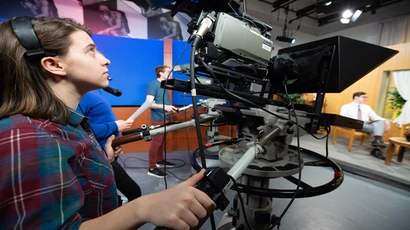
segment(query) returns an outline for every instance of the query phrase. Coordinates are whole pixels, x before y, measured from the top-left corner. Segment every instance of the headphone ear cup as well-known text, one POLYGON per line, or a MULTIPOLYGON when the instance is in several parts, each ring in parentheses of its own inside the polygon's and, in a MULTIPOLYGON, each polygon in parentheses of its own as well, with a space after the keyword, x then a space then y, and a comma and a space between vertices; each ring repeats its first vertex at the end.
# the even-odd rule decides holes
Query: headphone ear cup
POLYGON ((57 53, 53 51, 48 51, 43 49, 41 44, 33 28, 31 21, 33 17, 25 16, 20 16, 18 17, 14 17, 11 22, 11 26, 13 31, 20 43, 26 50, 24 57, 29 61, 34 61, 39 60, 44 57, 51 56, 57 56, 57 53))

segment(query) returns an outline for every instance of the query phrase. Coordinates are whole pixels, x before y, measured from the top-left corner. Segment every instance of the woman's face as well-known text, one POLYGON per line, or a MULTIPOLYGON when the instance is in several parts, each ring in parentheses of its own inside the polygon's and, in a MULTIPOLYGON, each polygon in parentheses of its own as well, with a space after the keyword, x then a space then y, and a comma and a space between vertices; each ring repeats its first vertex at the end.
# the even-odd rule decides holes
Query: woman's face
POLYGON ((104 88, 108 86, 108 66, 110 62, 104 55, 97 50, 95 44, 88 34, 83 31, 77 31, 70 36, 73 42, 69 49, 68 53, 62 58, 66 68, 67 78, 74 83, 80 93, 85 93, 93 89, 104 88))

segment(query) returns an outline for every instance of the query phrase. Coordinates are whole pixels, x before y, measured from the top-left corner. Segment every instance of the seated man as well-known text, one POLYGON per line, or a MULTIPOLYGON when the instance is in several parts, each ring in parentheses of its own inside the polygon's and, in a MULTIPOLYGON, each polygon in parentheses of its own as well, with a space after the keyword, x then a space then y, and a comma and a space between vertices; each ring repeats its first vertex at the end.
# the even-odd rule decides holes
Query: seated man
MULTIPOLYGON (((371 134, 372 138, 371 145, 377 148, 381 148, 386 147, 383 140, 383 136, 384 132, 390 129, 390 125, 389 121, 377 115, 372 109, 369 105, 364 104, 368 98, 365 92, 357 92, 353 94, 353 100, 351 103, 343 105, 340 112, 340 115, 364 121, 363 128, 359 131, 362 131, 371 134)), ((381 152, 375 149, 370 153, 377 158, 385 160, 385 158, 381 152)))

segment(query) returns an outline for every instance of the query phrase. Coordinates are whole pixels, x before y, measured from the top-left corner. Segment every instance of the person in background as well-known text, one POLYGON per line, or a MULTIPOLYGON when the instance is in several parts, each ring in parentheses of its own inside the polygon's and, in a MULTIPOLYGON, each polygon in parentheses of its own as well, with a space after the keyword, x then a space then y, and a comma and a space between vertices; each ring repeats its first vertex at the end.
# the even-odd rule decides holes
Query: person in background
MULTIPOLYGON (((343 105, 341 108, 340 115, 364 121, 363 127, 360 131, 368 133, 372 135, 371 145, 376 148, 382 148, 386 147, 383 140, 384 132, 390 130, 390 122, 387 120, 377 115, 370 106, 365 104, 368 98, 365 92, 357 92, 353 94, 353 100, 351 103, 343 105)), ((385 158, 380 151, 372 151, 371 154, 377 158, 385 160, 385 158)))
POLYGON ((26 9, 29 10, 34 17, 54 17, 54 18, 58 17, 58 11, 53 0, 23 0, 19 3, 26 9))
POLYGON ((172 20, 174 19, 168 20, 166 17, 162 16, 159 18, 160 24, 160 29, 165 32, 166 35, 161 39, 183 40, 181 27, 179 23, 179 22, 172 20))
POLYGON ((147 18, 157 15, 162 14, 162 8, 152 9, 150 6, 149 2, 146 0, 132 0, 133 3, 138 6, 141 10, 141 15, 142 15, 147 18))
MULTIPOLYGON (((100 90, 94 90, 85 94, 80 101, 77 111, 88 117, 93 131, 101 146, 105 146, 108 139, 111 135, 119 136, 119 133, 131 127, 132 123, 131 121, 117 120, 115 115, 112 110, 111 106, 107 100, 102 94, 100 90)), ((111 164, 113 168, 117 188, 127 199, 129 201, 133 200, 141 196, 141 189, 137 183, 131 178, 118 162, 116 157, 115 159, 111 164)), ((114 150, 120 154, 122 154, 121 146, 114 150)), ((123 204, 120 196, 119 195, 119 205, 123 204)))
POLYGON ((100 14, 100 18, 105 22, 108 27, 96 33, 99 34, 127 37, 133 37, 130 33, 130 31, 127 18, 124 12, 117 10, 111 10, 105 5, 100 5, 99 8, 100 14))
MULTIPOLYGON (((166 112, 171 113, 177 110, 177 108, 170 104, 168 90, 162 89, 160 86, 160 82, 172 77, 171 68, 165 65, 155 67, 155 71, 157 79, 148 84, 147 91, 146 101, 152 102, 150 109, 151 113, 151 119, 152 125, 160 125, 164 123, 168 123, 171 118, 170 114, 164 116, 164 108, 166 112)), ((167 161, 165 161, 163 154, 164 147, 165 135, 156 135, 152 137, 149 153, 149 164, 148 175, 160 178, 166 177, 168 175, 163 171, 157 167, 175 167, 175 164, 167 161)))
POLYGON ((116 155, 112 147, 113 134, 107 141, 103 150, 93 136, 88 119, 76 111, 80 100, 87 92, 108 86, 108 66, 111 62, 99 52, 88 28, 70 19, 17 17, 0 23, 0 184, 0 218, 1 228, 8 229, 135 229, 148 222, 154 225, 177 229, 188 229, 198 224, 200 218, 205 218, 207 214, 206 210, 212 206, 212 200, 203 192, 194 187, 204 176, 204 170, 167 190, 142 196, 119 207, 117 201, 117 192, 111 163, 116 155), (41 47, 31 50, 40 55, 28 56, 17 34, 23 31, 25 36, 37 36, 41 47), (12 26, 15 21, 24 25, 13 30, 12 26))

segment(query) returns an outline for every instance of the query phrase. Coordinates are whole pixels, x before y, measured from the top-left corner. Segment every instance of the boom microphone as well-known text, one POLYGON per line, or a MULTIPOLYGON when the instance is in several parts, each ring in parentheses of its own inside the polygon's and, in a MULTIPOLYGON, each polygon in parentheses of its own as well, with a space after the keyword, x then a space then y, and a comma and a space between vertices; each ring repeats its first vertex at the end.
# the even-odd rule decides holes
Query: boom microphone
POLYGON ((102 89, 105 91, 113 95, 118 97, 122 95, 122 91, 118 90, 120 89, 115 89, 108 86, 108 87, 102 89))

